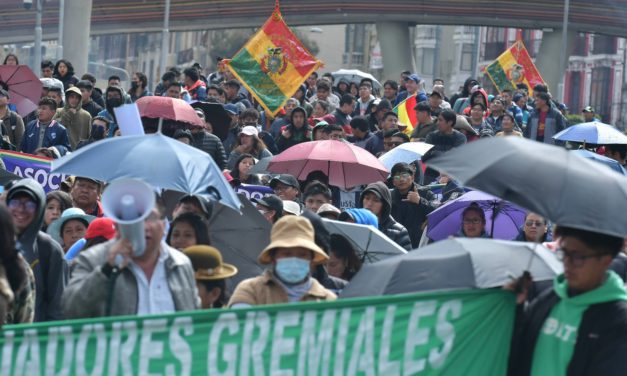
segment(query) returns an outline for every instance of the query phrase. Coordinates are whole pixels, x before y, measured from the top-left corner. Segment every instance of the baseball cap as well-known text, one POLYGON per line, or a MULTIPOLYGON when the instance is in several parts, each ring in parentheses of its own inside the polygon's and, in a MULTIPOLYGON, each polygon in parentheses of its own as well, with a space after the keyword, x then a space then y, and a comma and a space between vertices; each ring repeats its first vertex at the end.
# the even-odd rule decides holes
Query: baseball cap
POLYGON ((583 112, 595 113, 594 108, 590 106, 586 106, 582 111, 583 112))
POLYGON ((277 215, 277 217, 281 217, 283 214, 283 201, 277 196, 273 194, 269 194, 261 198, 254 198, 250 201, 263 206, 275 211, 277 215))
POLYGON ((405 80, 405 81, 412 80, 416 82, 416 83, 420 83, 421 81, 422 80, 420 76, 416 74, 412 74, 408 76, 407 76, 405 80))
POLYGON ((74 181, 75 182, 79 180, 84 180, 95 183, 96 184, 100 186, 102 186, 102 182, 93 178, 81 176, 75 176, 74 181))
POLYGON ((253 126, 244 126, 239 133, 240 134, 242 134, 250 136, 258 136, 259 131, 258 131, 257 127, 253 126))
POLYGON ((229 113, 233 115, 238 115, 239 113, 237 106, 236 106, 233 104, 229 103, 229 104, 224 105, 224 109, 229 113))
POLYGON ((98 237, 103 237, 109 240, 116 236, 116 231, 114 226, 114 222, 111 218, 103 217, 94 219, 89 225, 85 234, 84 239, 90 239, 98 237))
POLYGON ((299 184, 297 180, 294 176, 287 174, 282 174, 276 177, 275 177, 270 181, 269 186, 273 189, 275 188, 278 183, 279 183, 299 189, 299 184))
POLYGON ((283 209, 284 213, 286 213, 294 215, 300 215, 302 210, 300 205, 296 202, 291 200, 283 200, 283 209))

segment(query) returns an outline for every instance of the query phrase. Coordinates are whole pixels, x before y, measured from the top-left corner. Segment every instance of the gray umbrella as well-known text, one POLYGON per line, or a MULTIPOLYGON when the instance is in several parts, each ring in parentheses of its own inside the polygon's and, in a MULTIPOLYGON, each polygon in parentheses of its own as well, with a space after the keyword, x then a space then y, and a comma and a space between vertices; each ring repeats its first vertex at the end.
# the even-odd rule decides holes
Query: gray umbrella
POLYGON ((620 237, 627 237, 627 178, 599 164, 581 157, 562 148, 528 140, 517 137, 497 137, 473 142, 452 150, 429 161, 429 166, 445 172, 459 180, 463 185, 486 192, 544 216, 559 225, 597 232, 620 237))
POLYGON ((365 296, 373 296, 439 290, 500 287, 510 282, 514 276, 520 276, 525 271, 529 271, 535 282, 550 280, 562 272, 562 265, 552 252, 539 244, 485 239, 451 238, 403 255, 371 264, 364 265, 341 294, 342 298, 365 296))
POLYGON ((250 171, 251 174, 271 174, 268 170, 268 166, 270 162, 273 157, 272 156, 270 157, 266 157, 261 159, 254 165, 252 167, 250 171))
POLYGON ((260 275, 264 269, 257 259, 262 250, 270 243, 270 235, 271 225, 259 212, 251 202, 242 195, 238 195, 242 204, 241 214, 231 208, 219 203, 215 204, 209 223, 210 239, 213 246, 220 250, 223 257, 224 262, 234 265, 238 268, 238 274, 230 279, 231 284, 226 287, 231 291, 242 280, 260 275))

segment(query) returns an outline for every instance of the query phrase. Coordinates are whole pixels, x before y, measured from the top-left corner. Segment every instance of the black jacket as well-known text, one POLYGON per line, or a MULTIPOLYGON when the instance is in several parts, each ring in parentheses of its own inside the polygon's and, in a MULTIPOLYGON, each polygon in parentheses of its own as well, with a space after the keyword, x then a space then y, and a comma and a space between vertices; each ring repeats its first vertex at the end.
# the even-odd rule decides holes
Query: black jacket
POLYGON ((380 197, 382 204, 382 209, 379 218, 379 230, 381 231, 392 240, 408 251, 412 249, 412 243, 407 229, 393 218, 391 214, 392 208, 392 197, 390 191, 383 182, 376 182, 368 185, 365 190, 361 193, 359 206, 363 208, 363 203, 364 195, 369 192, 373 192, 380 197))
POLYGON ((423 225, 427 218, 427 215, 437 208, 436 199, 432 192, 427 189, 421 188, 414 184, 410 191, 416 187, 420 196, 420 204, 402 200, 407 198, 408 193, 402 194, 396 189, 391 190, 392 202, 391 215, 394 218, 407 229, 411 240, 412 250, 418 247, 423 230, 423 225))
POLYGON ((92 119, 97 116, 98 116, 98 113, 102 111, 103 107, 98 104, 94 101, 93 100, 88 103, 82 105, 82 109, 83 109, 89 113, 92 117, 92 119))
POLYGON ((220 139, 216 136, 206 131, 202 131, 197 133, 192 133, 193 139, 194 139, 193 146, 209 154, 213 159, 221 170, 226 169, 226 156, 225 152, 224 147, 220 139))
MULTIPOLYGON (((591 376, 595 375, 612 376, 625 375, 625 354, 627 354, 627 301, 620 300, 611 302, 592 305, 584 312, 578 329, 577 340, 571 360, 568 366, 567 376, 591 376)), ((558 303, 560 299, 553 289, 548 289, 537 298, 528 308, 525 313, 518 312, 510 356, 509 376, 525 376, 530 375, 534 351, 540 330, 553 307, 558 303)))

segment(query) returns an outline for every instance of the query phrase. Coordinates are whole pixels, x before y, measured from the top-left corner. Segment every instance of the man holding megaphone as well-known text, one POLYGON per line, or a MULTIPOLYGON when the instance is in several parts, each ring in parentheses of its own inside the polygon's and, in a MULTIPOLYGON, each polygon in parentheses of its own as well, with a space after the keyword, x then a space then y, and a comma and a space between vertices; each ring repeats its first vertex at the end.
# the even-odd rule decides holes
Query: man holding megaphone
POLYGON ((118 236, 114 239, 81 252, 77 259, 71 278, 62 298, 62 305, 67 318, 101 317, 105 316, 168 313, 198 308, 200 302, 197 294, 193 268, 189 259, 181 252, 168 246, 163 240, 165 229, 165 208, 155 200, 155 195, 149 185, 138 180, 129 179, 112 182, 103 193, 102 204, 105 214, 116 222, 118 236))

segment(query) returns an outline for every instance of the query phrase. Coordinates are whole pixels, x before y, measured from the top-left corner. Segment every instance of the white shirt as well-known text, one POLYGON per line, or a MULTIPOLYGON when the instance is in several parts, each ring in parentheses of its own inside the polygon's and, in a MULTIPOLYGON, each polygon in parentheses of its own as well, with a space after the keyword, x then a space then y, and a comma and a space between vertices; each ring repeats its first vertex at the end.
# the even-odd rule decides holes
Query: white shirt
POLYGON ((146 277, 143 271, 137 264, 132 261, 130 263, 130 268, 137 280, 138 294, 138 310, 137 314, 142 315, 150 314, 171 313, 175 312, 175 307, 171 292, 168 284, 165 266, 165 262, 170 256, 167 248, 162 244, 159 257, 150 281, 146 277))

